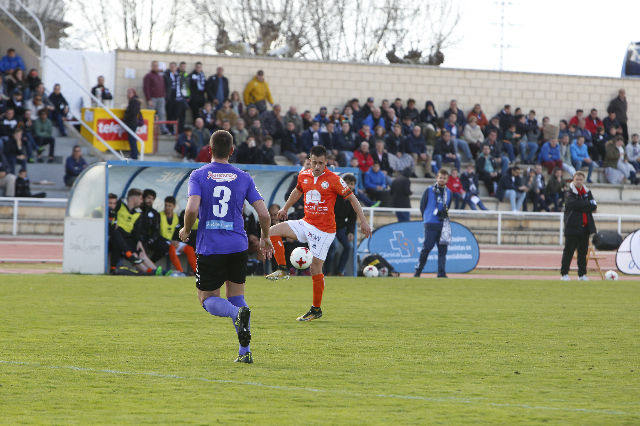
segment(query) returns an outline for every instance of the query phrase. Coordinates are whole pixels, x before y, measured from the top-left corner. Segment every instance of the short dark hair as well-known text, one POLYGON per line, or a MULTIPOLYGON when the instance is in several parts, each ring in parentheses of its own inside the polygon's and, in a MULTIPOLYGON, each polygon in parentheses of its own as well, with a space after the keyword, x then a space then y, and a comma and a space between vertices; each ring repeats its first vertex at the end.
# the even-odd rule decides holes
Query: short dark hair
POLYGON ((357 180, 356 179, 355 175, 354 175, 351 173, 344 173, 346 174, 342 175, 342 179, 347 183, 350 183, 355 184, 357 180))
POLYGON ((228 131, 222 130, 216 130, 212 135, 210 139, 210 145, 213 157, 221 159, 227 158, 230 156, 233 144, 233 137, 228 131))
POLYGON ((145 198, 150 195, 154 197, 155 199, 157 196, 156 191, 155 191, 152 189, 147 188, 147 189, 144 190, 142 194, 143 196, 143 198, 145 198))
POLYGON ((166 203, 170 203, 176 205, 176 201, 175 197, 171 196, 166 196, 164 200, 165 205, 166 203))
POLYGON ((437 172, 438 175, 449 176, 449 172, 444 168, 440 168, 442 169, 439 169, 438 174, 437 172))
POLYGON ((194 64, 197 65, 202 65, 202 62, 198 61, 194 64))
POLYGON ((264 75, 264 71, 262 70, 258 70, 257 73, 258 76, 262 76, 264 75))
POLYGON ((127 198, 135 196, 140 196, 142 195, 142 191, 140 189, 136 188, 130 188, 127 194, 127 198))
POLYGON ((109 193, 108 196, 109 199, 117 199, 118 197, 117 195, 113 193, 109 193))
POLYGON ((310 156, 312 156, 314 155, 318 157, 325 156, 326 158, 327 152, 327 151, 325 147, 321 145, 317 145, 313 147, 312 147, 310 151, 310 156))
MULTIPOLYGON (((582 113, 585 112, 581 109, 577 109, 576 112, 576 116, 578 113, 582 113)), ((593 112, 593 109, 592 110, 593 112)))
POLYGON ((186 62, 184 61, 182 61, 178 64, 180 65, 185 64, 186 66, 186 62))

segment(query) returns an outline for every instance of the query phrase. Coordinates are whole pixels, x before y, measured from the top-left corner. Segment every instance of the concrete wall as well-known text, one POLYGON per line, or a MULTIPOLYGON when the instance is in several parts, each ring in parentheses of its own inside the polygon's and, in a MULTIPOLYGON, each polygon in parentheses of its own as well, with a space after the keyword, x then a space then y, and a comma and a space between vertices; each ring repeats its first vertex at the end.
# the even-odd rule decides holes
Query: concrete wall
POLYGON ((40 69, 38 55, 22 41, 22 39, 13 32, 6 26, 0 23, 0 57, 5 55, 8 48, 13 48, 16 50, 17 54, 21 56, 27 69, 26 72, 32 68, 40 69))
POLYGON ((170 53, 125 51, 119 50, 116 55, 116 105, 124 104, 126 87, 132 87, 141 90, 143 76, 149 70, 151 60, 165 62, 186 60, 190 71, 196 61, 202 61, 206 75, 214 74, 216 66, 223 66, 230 83, 230 90, 242 91, 245 85, 259 68, 264 70, 275 101, 283 106, 283 111, 290 105, 297 105, 299 113, 308 108, 315 114, 321 105, 329 107, 343 106, 347 99, 357 96, 363 103, 368 96, 374 96, 378 105, 383 98, 415 98, 422 110, 427 99, 433 100, 440 115, 448 107, 449 99, 456 98, 460 107, 467 113, 478 102, 489 117, 499 111, 505 103, 520 107, 524 110, 535 109, 540 121, 543 115, 548 115, 555 124, 560 118, 570 118, 578 107, 587 111, 594 106, 602 119, 606 114, 605 109, 619 88, 626 88, 629 105, 630 131, 637 131, 640 126, 640 79, 628 79, 506 72, 467 70, 416 66, 343 63, 275 59, 170 53), (125 78, 125 69, 135 70, 135 78, 125 78))

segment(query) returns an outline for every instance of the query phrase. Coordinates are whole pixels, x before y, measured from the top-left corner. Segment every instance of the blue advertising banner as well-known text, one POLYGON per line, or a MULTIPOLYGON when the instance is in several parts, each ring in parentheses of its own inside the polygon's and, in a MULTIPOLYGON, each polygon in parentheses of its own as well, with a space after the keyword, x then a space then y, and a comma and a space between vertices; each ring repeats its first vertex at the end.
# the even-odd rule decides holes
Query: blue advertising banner
MULTIPOLYGON (((385 225, 375 230, 368 244, 369 253, 377 253, 383 256, 399 273, 413 273, 418 261, 421 249, 424 242, 424 223, 417 221, 401 222, 385 225)), ((465 273, 474 269, 479 261, 479 245, 473 233, 465 226, 456 222, 451 222, 452 234, 452 240, 447 253, 446 269, 447 273, 465 273)), ((430 252, 424 273, 435 273, 437 269, 437 246, 430 252)))

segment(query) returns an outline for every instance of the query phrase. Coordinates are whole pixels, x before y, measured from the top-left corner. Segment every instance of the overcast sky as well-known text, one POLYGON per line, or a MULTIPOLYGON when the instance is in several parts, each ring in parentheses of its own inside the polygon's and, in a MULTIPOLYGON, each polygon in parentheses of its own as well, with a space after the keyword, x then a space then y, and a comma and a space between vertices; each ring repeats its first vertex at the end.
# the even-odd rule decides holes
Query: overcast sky
MULTIPOLYGON (((624 55, 630 41, 640 41, 640 0, 511 0, 505 10, 505 21, 513 25, 505 26, 505 43, 513 47, 504 50, 504 70, 606 76, 619 77, 624 55)), ((459 0, 461 18, 457 32, 461 42, 445 51, 446 58, 443 66, 458 68, 498 69, 500 30, 498 24, 500 20, 500 0, 459 0)))
MULTIPOLYGON (((504 34, 505 44, 512 46, 504 49, 503 70, 514 71, 619 77, 623 60, 628 44, 633 41, 640 41, 640 0, 504 0, 506 4, 504 34)), ((459 7, 461 18, 454 36, 459 43, 445 49, 444 67, 498 70, 500 62, 500 32, 501 0, 449 0, 459 7)), ((176 37, 184 37, 193 48, 180 50, 200 51, 200 40, 194 41, 198 34, 189 34, 182 29, 176 37)), ((78 16, 69 12, 69 22, 78 22, 78 16)), ((85 46, 94 49, 98 46, 85 46)))

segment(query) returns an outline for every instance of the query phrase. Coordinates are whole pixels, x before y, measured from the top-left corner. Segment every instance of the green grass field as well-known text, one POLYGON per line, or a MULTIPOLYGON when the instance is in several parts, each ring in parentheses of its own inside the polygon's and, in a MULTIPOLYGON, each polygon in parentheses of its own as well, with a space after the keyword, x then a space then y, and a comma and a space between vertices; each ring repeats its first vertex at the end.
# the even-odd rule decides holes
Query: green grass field
POLYGON ((640 283, 478 280, 386 279, 328 279, 323 306, 325 317, 312 323, 296 323, 295 316, 306 311, 311 299, 310 278, 274 283, 255 277, 248 282, 247 299, 252 309, 254 365, 233 364, 238 346, 231 320, 212 317, 197 304, 193 279, 51 275, 0 275, 0 423, 243 423, 478 423, 640 423, 640 283))

